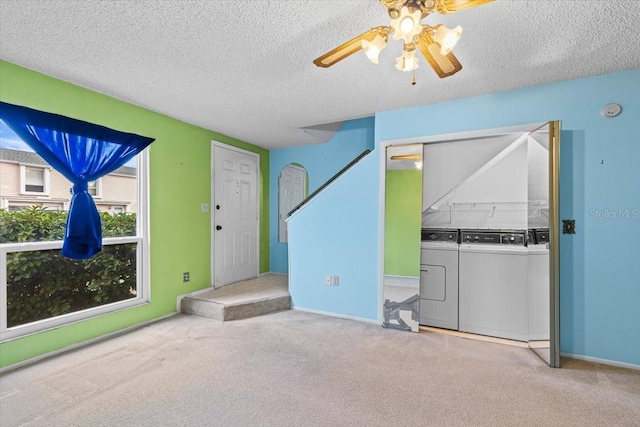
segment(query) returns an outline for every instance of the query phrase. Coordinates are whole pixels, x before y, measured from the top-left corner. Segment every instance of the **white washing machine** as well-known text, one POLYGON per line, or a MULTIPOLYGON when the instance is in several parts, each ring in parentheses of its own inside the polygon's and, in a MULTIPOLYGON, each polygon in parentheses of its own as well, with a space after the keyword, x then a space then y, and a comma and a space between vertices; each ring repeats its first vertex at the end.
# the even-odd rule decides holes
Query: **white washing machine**
POLYGON ((528 250, 525 244, 526 232, 479 231, 462 231, 459 252, 459 330, 467 332, 522 341, 529 341, 529 314, 528 299, 529 287, 528 264, 528 250))
POLYGON ((422 229, 421 253, 419 323, 423 325, 458 330, 458 230, 422 229))
POLYGON ((528 249, 529 291, 529 341, 544 341, 549 340, 550 332, 550 289, 549 260, 549 229, 536 229, 530 231, 531 236, 529 239, 528 249))

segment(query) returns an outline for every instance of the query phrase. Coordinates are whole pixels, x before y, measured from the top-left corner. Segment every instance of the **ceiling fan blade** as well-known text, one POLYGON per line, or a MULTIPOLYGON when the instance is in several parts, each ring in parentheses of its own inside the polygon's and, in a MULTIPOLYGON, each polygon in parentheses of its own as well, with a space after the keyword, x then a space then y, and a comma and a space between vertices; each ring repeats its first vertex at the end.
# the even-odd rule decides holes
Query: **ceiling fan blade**
POLYGON ((453 13, 470 8, 477 7, 495 0, 438 0, 437 5, 437 9, 439 13, 444 15, 453 13))
POLYGON ((362 40, 372 41, 378 34, 385 38, 389 32, 389 27, 380 26, 382 27, 375 27, 368 31, 350 40, 338 47, 324 54, 313 61, 314 64, 320 67, 326 68, 331 66, 343 59, 362 49, 362 40))
POLYGON ((462 69, 462 66, 456 57, 451 52, 446 55, 442 55, 440 52, 440 46, 432 37, 429 30, 425 28, 420 35, 418 43, 420 50, 433 69, 440 78, 444 78, 453 75, 462 69))

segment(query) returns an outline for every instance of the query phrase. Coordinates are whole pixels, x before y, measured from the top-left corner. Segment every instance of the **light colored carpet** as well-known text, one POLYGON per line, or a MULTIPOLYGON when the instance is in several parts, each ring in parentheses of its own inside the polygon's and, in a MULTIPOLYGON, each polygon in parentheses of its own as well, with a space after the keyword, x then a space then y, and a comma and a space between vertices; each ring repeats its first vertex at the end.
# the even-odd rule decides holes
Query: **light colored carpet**
POLYGON ((180 315, 115 338, 0 376, 0 425, 5 426, 338 426, 636 426, 640 425, 640 372, 565 360, 563 369, 548 369, 531 350, 428 332, 417 334, 384 329, 377 325, 293 311, 287 311, 256 318, 224 323, 194 316, 180 315))

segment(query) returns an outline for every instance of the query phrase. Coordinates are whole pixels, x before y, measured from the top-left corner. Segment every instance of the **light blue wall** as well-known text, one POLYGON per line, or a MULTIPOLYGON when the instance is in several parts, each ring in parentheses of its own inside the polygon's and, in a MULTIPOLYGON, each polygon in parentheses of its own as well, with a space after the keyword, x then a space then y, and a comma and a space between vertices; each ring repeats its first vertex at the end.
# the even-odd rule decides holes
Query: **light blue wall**
POLYGON ((373 149, 374 141, 374 117, 346 121, 327 143, 289 148, 270 151, 270 234, 270 270, 276 272, 288 272, 287 244, 278 242, 278 177, 283 167, 290 163, 297 163, 301 165, 307 170, 309 181, 309 193, 314 191, 366 149, 373 149))
POLYGON ((576 219, 576 235, 561 235, 561 287, 560 294, 561 352, 636 364, 640 364, 640 216, 630 219, 597 219, 594 212, 629 210, 631 214, 640 213, 640 68, 628 71, 438 104, 381 113, 376 115, 376 147, 385 140, 490 128, 550 120, 562 120, 560 179, 560 219, 576 219), (615 119, 602 118, 599 111, 606 103, 621 103, 624 112, 615 119))
MULTIPOLYGON (((551 120, 562 120, 561 150, 560 215, 562 219, 576 219, 577 235, 561 235, 561 283, 560 296, 561 352, 640 365, 640 216, 633 213, 640 213, 640 68, 628 71, 437 104, 379 113, 375 117, 375 145, 380 148, 382 141, 508 126, 551 120), (612 102, 622 104, 623 114, 611 120, 600 116, 601 107, 612 102), (631 218, 594 218, 599 213, 605 215, 627 209, 631 218)), ((349 181, 341 180, 291 222, 302 231, 291 236, 310 235, 309 244, 291 241, 291 251, 296 254, 295 265, 291 265, 292 291, 295 305, 322 311, 376 319, 378 311, 378 274, 380 270, 378 251, 379 230, 377 224, 380 176, 378 165, 380 150, 375 150, 365 162, 354 169, 349 181), (347 279, 343 288, 324 287, 325 274, 339 274, 347 279)))
POLYGON ((289 287, 294 307, 339 314, 374 320, 378 319, 378 268, 379 263, 378 240, 378 189, 376 178, 379 173, 379 159, 376 151, 366 157, 320 194, 289 220, 289 247, 292 253, 297 255, 290 266, 289 277, 289 287), (325 275, 339 275, 339 286, 326 286, 325 275))

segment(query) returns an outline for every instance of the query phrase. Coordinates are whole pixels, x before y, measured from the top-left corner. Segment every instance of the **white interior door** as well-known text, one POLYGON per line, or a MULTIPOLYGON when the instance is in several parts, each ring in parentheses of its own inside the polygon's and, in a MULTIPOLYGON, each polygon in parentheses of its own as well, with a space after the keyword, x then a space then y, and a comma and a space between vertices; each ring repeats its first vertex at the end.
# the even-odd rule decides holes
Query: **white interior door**
POLYGON ((213 156, 213 207, 212 211, 213 255, 214 260, 213 273, 214 288, 258 276, 258 202, 257 197, 258 155, 231 147, 215 144, 213 156))
POLYGON ((304 169, 291 165, 287 165, 282 170, 279 177, 279 242, 284 243, 288 242, 288 236, 287 225, 285 221, 289 212, 305 199, 306 173, 304 169))

